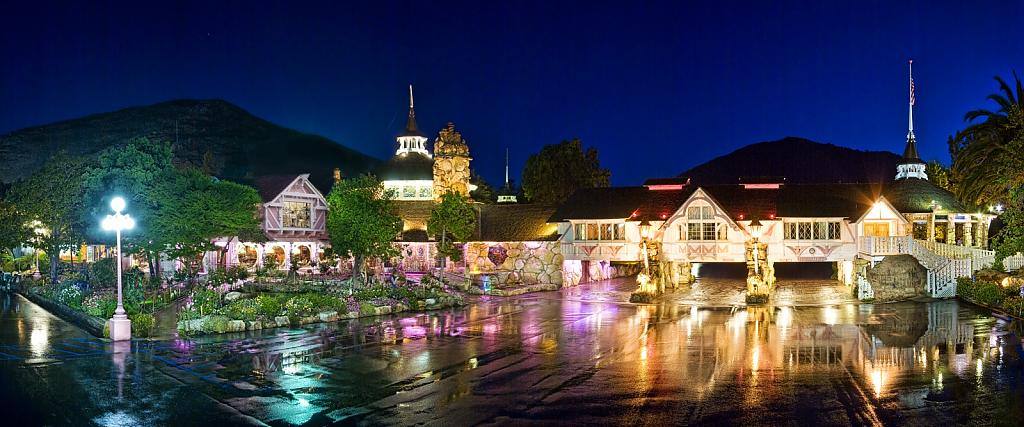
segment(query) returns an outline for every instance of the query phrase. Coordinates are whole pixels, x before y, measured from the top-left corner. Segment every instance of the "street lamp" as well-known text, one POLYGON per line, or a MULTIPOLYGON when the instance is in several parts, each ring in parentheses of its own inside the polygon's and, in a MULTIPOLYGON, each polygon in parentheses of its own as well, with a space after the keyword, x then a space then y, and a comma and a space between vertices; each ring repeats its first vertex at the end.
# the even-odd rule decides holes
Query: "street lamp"
POLYGON ((121 213, 127 204, 122 197, 114 197, 111 201, 110 206, 115 215, 107 215, 101 223, 103 229, 107 231, 115 231, 116 235, 117 292, 117 306, 113 316, 110 320, 110 338, 114 341, 131 340, 131 323, 127 316, 123 306, 122 292, 121 231, 132 229, 136 223, 129 215, 121 213))
POLYGON ((748 227, 754 240, 759 241, 762 231, 763 226, 759 220, 759 219, 755 218, 749 223, 748 227))
POLYGON ((43 236, 45 236, 46 230, 41 222, 37 220, 33 220, 29 225, 31 226, 34 234, 34 248, 33 253, 35 260, 35 270, 33 277, 38 279, 41 275, 39 267, 39 246, 41 245, 43 236))

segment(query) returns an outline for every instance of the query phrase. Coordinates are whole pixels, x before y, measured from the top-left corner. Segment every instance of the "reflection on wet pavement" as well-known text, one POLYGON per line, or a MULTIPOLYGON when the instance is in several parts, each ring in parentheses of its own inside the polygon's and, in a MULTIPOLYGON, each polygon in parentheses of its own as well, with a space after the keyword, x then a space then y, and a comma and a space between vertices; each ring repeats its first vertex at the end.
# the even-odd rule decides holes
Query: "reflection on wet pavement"
POLYGON ((0 328, 0 395, 8 405, 47 423, 116 425, 125 421, 159 424, 245 423, 256 420, 273 425, 320 425, 334 422, 376 425, 530 423, 644 424, 667 425, 694 423, 749 424, 839 424, 1004 422, 1024 417, 1020 342, 1010 326, 969 305, 953 301, 880 305, 837 303, 814 306, 720 307, 672 303, 638 306, 593 299, 618 295, 622 284, 607 283, 590 290, 578 289, 508 298, 482 297, 461 309, 193 339, 132 342, 130 354, 89 336, 17 296, 5 296, 0 328))

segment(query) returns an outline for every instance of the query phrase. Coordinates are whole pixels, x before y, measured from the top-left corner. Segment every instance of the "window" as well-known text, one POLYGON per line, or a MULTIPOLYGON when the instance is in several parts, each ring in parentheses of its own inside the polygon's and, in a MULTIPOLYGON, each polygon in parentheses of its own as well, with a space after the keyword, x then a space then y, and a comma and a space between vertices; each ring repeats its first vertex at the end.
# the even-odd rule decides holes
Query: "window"
POLYGON ((404 188, 403 186, 402 197, 405 198, 412 198, 416 197, 416 188, 412 186, 405 186, 404 188))
POLYGON ((688 206, 686 212, 686 219, 687 223, 679 226, 679 234, 681 239, 696 241, 705 241, 728 240, 727 224, 718 222, 715 217, 715 209, 711 206, 688 206))
POLYGON ((432 192, 432 188, 428 186, 425 186, 420 188, 419 193, 419 197, 422 198, 429 198, 433 197, 432 192))
POLYGON ((791 222, 785 222, 783 227, 784 235, 784 239, 789 240, 841 240, 841 235, 840 222, 832 221, 795 221, 791 222))
POLYGON ((580 241, 585 240, 616 241, 625 240, 625 223, 619 223, 615 224, 607 223, 578 223, 573 225, 574 235, 574 240, 580 241))
POLYGON ((310 228, 311 224, 311 217, 310 204, 301 202, 285 202, 282 208, 282 226, 290 228, 310 228))

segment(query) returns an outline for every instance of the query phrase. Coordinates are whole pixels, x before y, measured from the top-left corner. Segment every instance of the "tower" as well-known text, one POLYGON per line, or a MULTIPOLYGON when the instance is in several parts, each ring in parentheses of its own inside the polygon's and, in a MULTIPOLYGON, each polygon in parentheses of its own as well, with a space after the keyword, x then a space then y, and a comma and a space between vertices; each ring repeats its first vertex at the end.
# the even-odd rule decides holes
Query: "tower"
POLYGON ((471 190, 469 162, 473 159, 469 156, 469 148, 459 132, 455 130, 455 125, 449 122, 445 128, 441 130, 434 144, 433 180, 433 195, 435 200, 440 200, 442 195, 450 190, 468 197, 471 190))
POLYGON ((915 137, 913 127, 913 107, 915 103, 914 84, 912 74, 912 59, 909 62, 910 71, 909 92, 909 107, 907 140, 903 155, 903 158, 897 167, 897 173, 895 179, 899 180, 901 179, 914 178, 927 180, 928 178, 925 172, 925 164, 920 158, 917 150, 915 137))
POLYGON ((413 89, 411 83, 409 86, 409 108, 407 124, 404 130, 397 136, 398 148, 396 151, 396 155, 412 153, 418 153, 430 157, 430 154, 426 147, 427 137, 419 130, 416 122, 414 106, 413 89))

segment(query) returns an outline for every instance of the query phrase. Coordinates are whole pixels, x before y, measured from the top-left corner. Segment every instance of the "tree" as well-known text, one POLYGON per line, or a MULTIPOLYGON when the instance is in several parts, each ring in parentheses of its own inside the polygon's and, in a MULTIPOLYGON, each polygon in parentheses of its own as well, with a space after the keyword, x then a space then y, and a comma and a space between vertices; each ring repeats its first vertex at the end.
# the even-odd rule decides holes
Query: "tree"
POLYGON ((926 164, 925 172, 931 182, 939 187, 951 192, 955 192, 954 186, 950 179, 950 169, 933 159, 926 164))
POLYGON ((996 76, 1000 91, 986 97, 998 105, 999 109, 995 111, 981 109, 968 112, 964 120, 972 124, 951 138, 949 146, 953 160, 952 175, 957 185, 957 194, 963 201, 976 205, 1008 199, 1010 189, 1024 185, 1024 90, 1024 86, 1014 71, 1015 90, 1000 77, 996 76))
POLYGON ((83 209, 85 189, 83 184, 82 173, 88 166, 87 161, 81 158, 71 157, 64 153, 58 153, 45 163, 43 167, 24 180, 17 183, 11 190, 11 200, 26 217, 30 221, 39 221, 41 228, 46 230, 36 236, 38 247, 45 251, 49 260, 49 273, 52 284, 58 282, 58 267, 61 250, 75 250, 83 240, 82 235, 83 226, 81 213, 83 209))
POLYGON ((471 170, 470 180, 470 184, 476 185, 476 189, 470 192, 470 197, 475 201, 482 203, 494 203, 496 199, 493 187, 487 182, 485 178, 479 175, 474 171, 471 170))
POLYGON ((191 277, 198 271, 201 254, 219 248, 210 242, 215 238, 229 236, 252 236, 259 232, 257 208, 261 200, 257 191, 251 187, 210 177, 197 170, 191 169, 183 171, 168 171, 153 188, 154 198, 160 201, 153 213, 147 226, 153 229, 153 233, 160 234, 167 246, 166 250, 169 255, 183 261, 191 277))
POLYGON ((605 187, 609 185, 610 172, 606 169, 601 168, 596 149, 592 147, 584 150, 579 138, 557 144, 545 145, 539 153, 531 155, 526 162, 522 179, 522 187, 525 197, 531 201, 541 203, 555 203, 565 201, 575 190, 584 188, 605 187))
POLYGON ((402 222, 396 213, 396 209, 390 192, 385 191, 380 181, 370 176, 362 176, 355 178, 341 181, 333 187, 327 198, 329 208, 326 226, 332 247, 337 254, 354 258, 354 275, 361 275, 367 258, 383 258, 396 256, 398 252, 391 242, 401 233, 402 222))
MULTIPOLYGON (((146 138, 135 138, 125 144, 107 148, 99 154, 96 164, 83 173, 83 183, 85 187, 87 208, 83 212, 85 224, 89 227, 88 234, 92 240, 110 241, 110 233, 98 229, 99 220, 109 213, 109 201, 114 195, 127 199, 130 213, 140 225, 149 224, 154 213, 162 204, 162 200, 155 197, 158 193, 153 190, 159 179, 173 172, 171 143, 167 142, 152 142, 146 138)), ((148 258, 151 277, 158 277, 160 253, 167 245, 166 236, 152 227, 142 226, 123 237, 126 246, 148 258)))
POLYGON ((25 215, 18 211, 15 205, 5 200, 0 200, 0 254, 7 253, 13 257, 13 249, 27 242, 31 238, 29 228, 26 226, 27 222, 25 215))
POLYGON ((995 252, 995 257, 996 263, 993 267, 1000 270, 1003 270, 1002 260, 1019 252, 1024 252, 1024 189, 1017 188, 1011 191, 1006 210, 1000 217, 1003 223, 1003 227, 992 240, 992 248, 995 252))
POLYGON ((450 192, 443 194, 440 203, 436 204, 432 210, 427 226, 428 232, 440 241, 438 251, 445 259, 450 258, 456 261, 461 259, 461 250, 453 243, 465 241, 471 236, 476 224, 476 212, 465 197, 458 193, 450 192))

